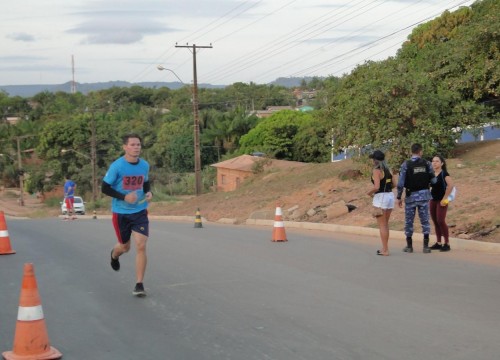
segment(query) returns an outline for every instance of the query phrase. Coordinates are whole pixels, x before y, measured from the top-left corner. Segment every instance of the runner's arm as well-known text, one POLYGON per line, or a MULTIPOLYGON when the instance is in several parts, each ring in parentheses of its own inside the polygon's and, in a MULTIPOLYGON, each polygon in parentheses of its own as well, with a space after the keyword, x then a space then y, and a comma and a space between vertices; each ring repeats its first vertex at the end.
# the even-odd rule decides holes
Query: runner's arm
POLYGON ((116 198, 120 200, 125 200, 125 194, 123 194, 119 192, 112 188, 110 184, 109 184, 104 181, 102 181, 102 193, 111 197, 116 198))
POLYGON ((143 191, 145 194, 151 191, 151 186, 149 180, 143 183, 143 191))

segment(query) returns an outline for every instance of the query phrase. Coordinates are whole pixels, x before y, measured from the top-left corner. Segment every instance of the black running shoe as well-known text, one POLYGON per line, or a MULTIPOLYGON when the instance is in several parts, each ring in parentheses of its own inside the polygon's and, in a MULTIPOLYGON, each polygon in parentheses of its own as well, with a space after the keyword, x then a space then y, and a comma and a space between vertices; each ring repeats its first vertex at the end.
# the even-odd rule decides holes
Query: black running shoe
POLYGON ((435 250, 441 250, 442 246, 442 244, 437 242, 435 244, 430 247, 430 249, 435 250))
POLYGON ((146 296, 146 293, 144 289, 143 283, 136 283, 135 287, 133 291, 133 295, 140 297, 142 297, 146 296))
POLYGON ((450 244, 445 244, 441 247, 440 252, 446 252, 451 250, 451 249, 449 245, 450 244))
POLYGON ((113 258, 113 248, 111 251, 111 259, 110 263, 113 270, 115 271, 119 271, 120 269, 120 263, 118 258, 113 258))

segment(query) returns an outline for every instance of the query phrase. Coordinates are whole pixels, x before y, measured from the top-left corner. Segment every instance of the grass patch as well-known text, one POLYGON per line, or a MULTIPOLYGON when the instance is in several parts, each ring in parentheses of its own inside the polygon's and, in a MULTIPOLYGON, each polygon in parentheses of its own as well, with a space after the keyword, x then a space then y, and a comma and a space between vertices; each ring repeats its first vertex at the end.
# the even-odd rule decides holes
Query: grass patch
POLYGON ((42 209, 41 209, 33 211, 30 215, 30 218, 33 218, 42 219, 47 217, 47 211, 42 209))
POLYGON ((15 198, 19 198, 20 194, 13 191, 7 190, 6 192, 5 190, 5 195, 3 195, 7 198, 13 199, 15 198))
POLYGON ((61 203, 61 199, 58 197, 52 197, 44 200, 44 204, 49 207, 60 207, 61 203))
POLYGON ((176 203, 182 201, 183 201, 182 197, 163 193, 155 193, 152 200, 153 203, 164 203, 162 202, 171 203, 176 203))

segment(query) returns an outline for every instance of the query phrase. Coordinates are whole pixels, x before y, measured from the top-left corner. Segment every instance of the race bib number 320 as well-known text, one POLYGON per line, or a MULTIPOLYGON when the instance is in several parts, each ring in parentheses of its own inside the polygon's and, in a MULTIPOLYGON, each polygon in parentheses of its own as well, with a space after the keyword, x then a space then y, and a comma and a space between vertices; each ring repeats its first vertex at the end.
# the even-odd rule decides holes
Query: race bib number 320
POLYGON ((124 176, 123 179, 122 186, 124 190, 138 190, 143 188, 144 178, 143 174, 139 176, 124 176))

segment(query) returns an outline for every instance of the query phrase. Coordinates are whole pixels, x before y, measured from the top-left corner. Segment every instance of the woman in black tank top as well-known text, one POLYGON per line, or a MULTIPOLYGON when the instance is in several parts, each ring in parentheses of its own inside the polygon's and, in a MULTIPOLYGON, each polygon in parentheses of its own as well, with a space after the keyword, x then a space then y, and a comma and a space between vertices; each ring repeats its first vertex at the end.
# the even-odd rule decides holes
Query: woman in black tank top
POLYGON ((369 156, 373 161, 374 168, 373 166, 371 181, 373 185, 367 194, 374 197, 373 198, 372 204, 374 208, 378 208, 380 215, 376 217, 379 228, 380 236, 382 244, 382 249, 377 251, 377 255, 388 256, 389 254, 388 246, 389 232, 389 221, 394 205, 394 195, 392 190, 395 185, 393 183, 393 177, 385 161, 385 155, 381 150, 376 150, 369 156))

